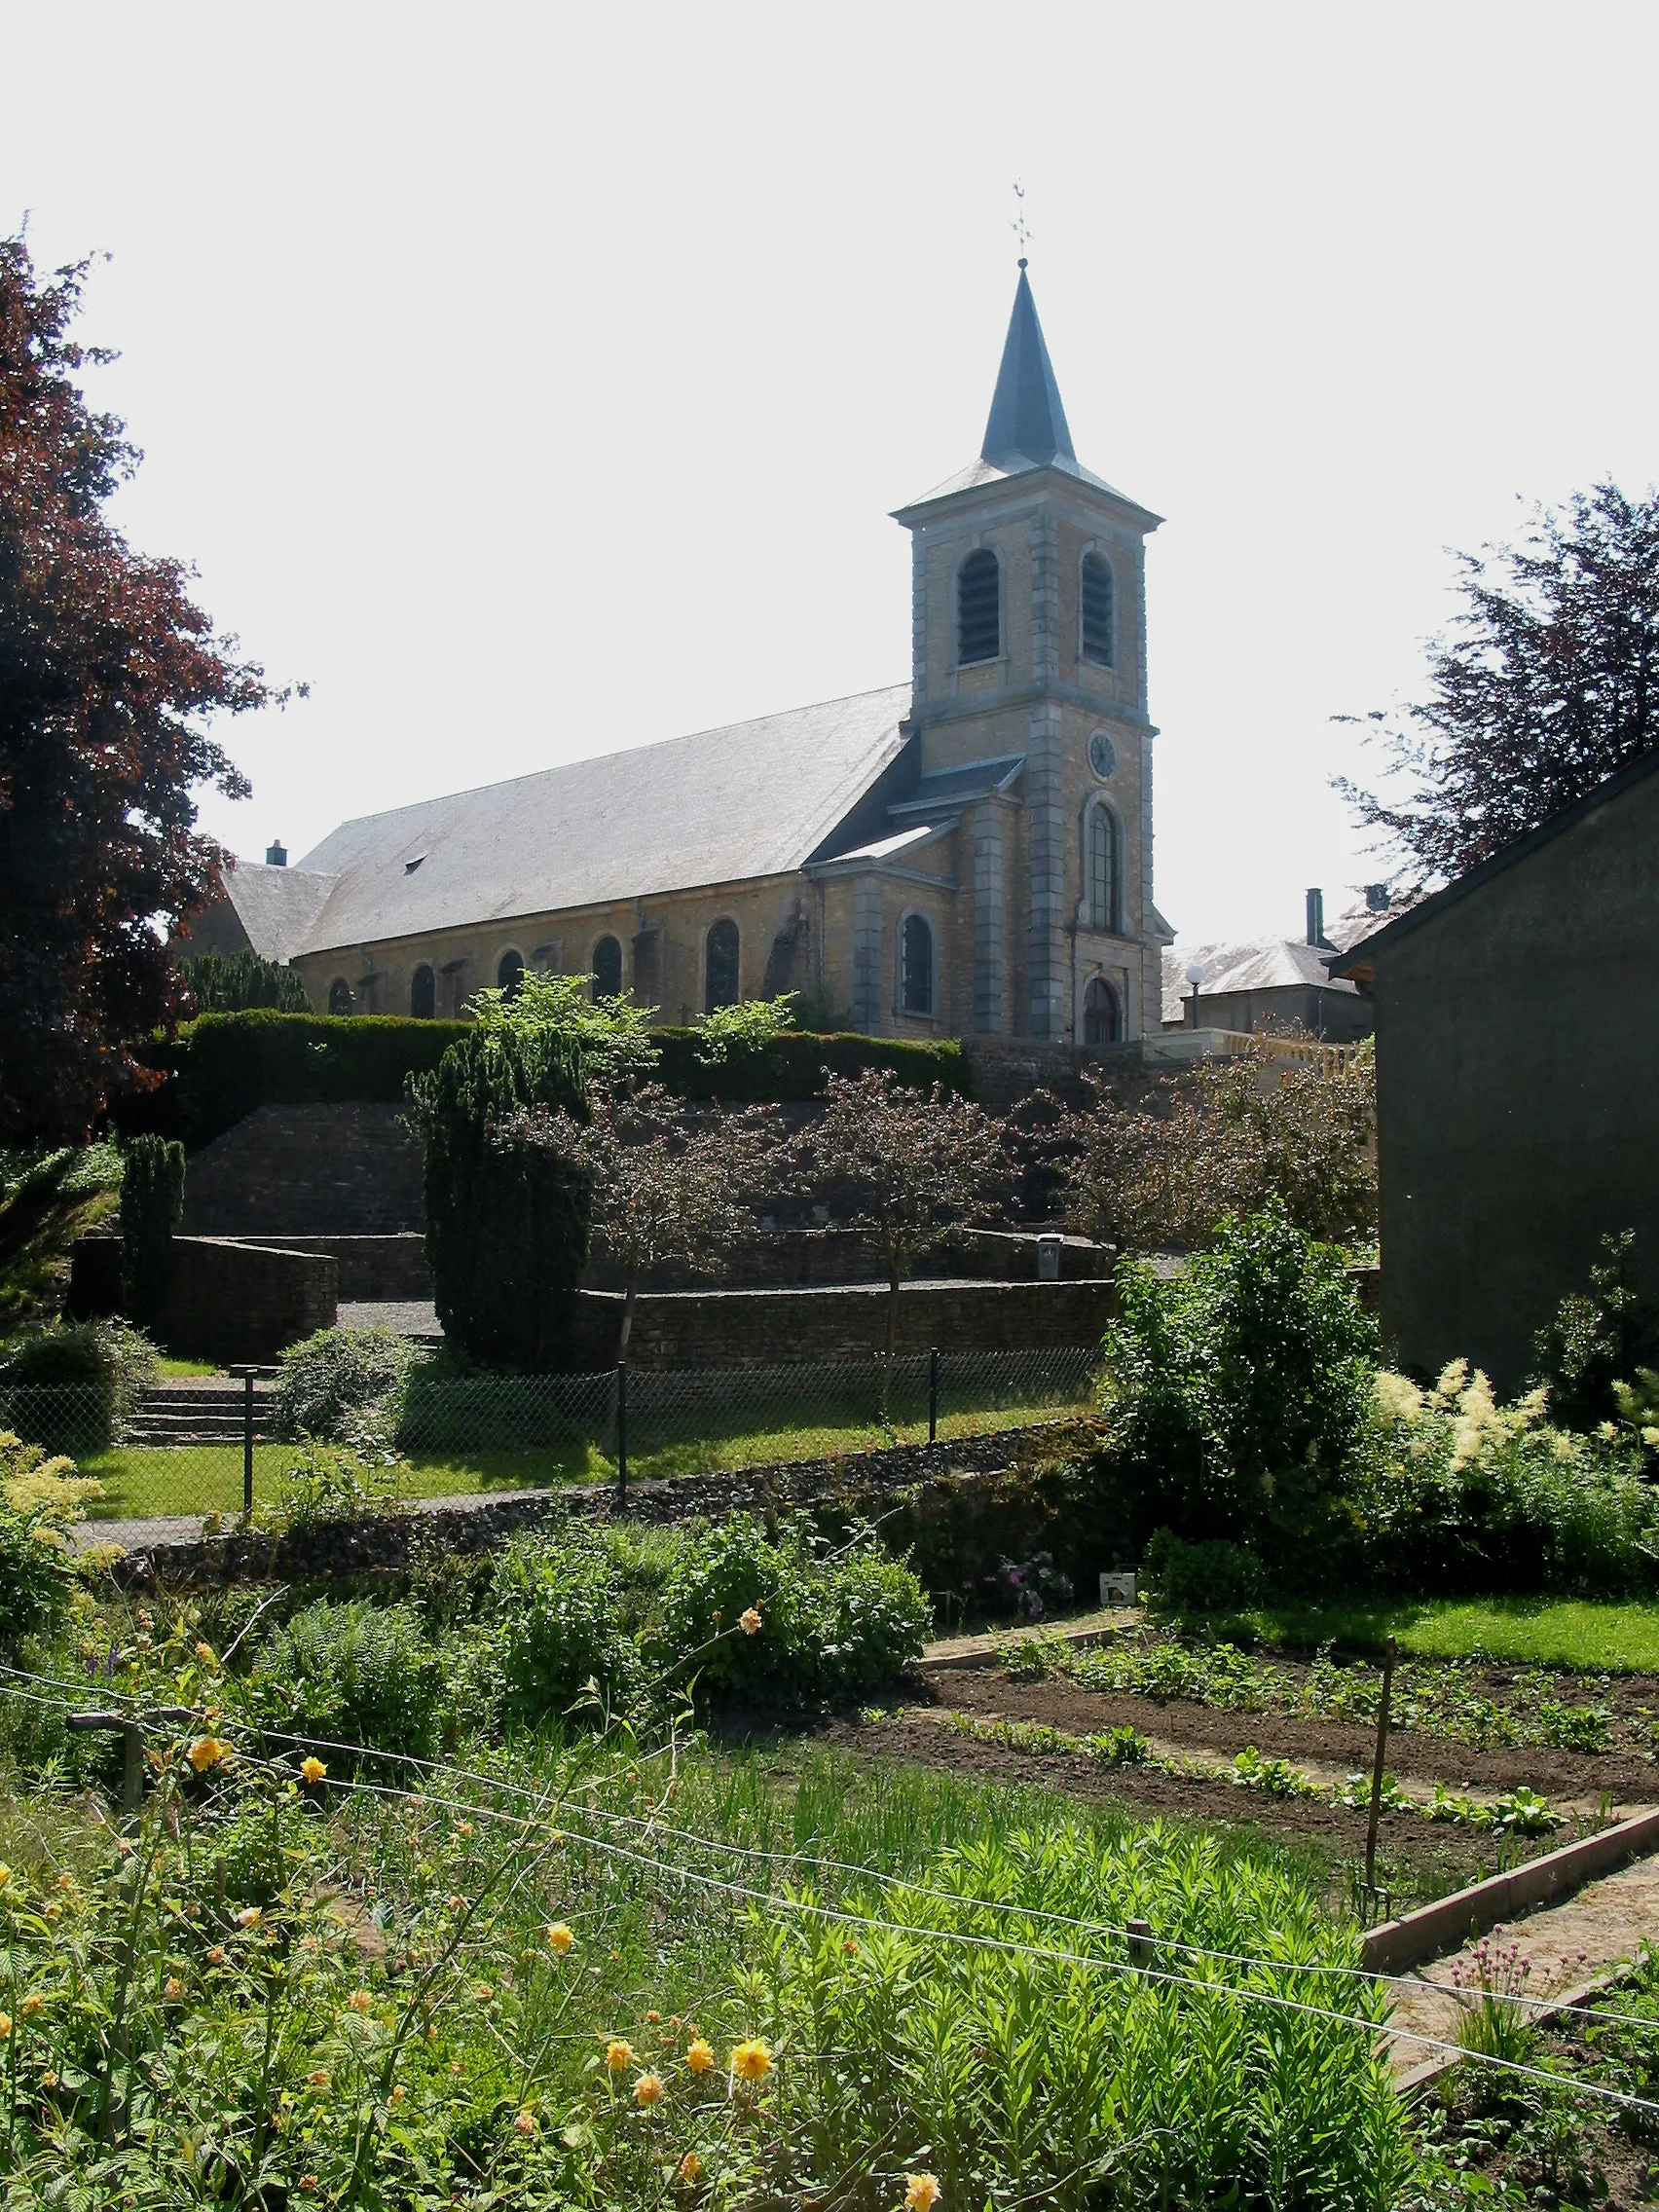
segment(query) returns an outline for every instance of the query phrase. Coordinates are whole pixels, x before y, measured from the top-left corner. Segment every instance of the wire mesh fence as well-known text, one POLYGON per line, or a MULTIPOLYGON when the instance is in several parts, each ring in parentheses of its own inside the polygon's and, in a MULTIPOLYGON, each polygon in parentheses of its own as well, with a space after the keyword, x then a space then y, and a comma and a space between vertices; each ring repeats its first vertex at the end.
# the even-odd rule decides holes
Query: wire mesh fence
POLYGON ((378 1402, 342 1409, 309 1437, 289 1415, 280 1386, 268 1379, 219 1377, 161 1384, 129 1400, 97 1385, 0 1387, 0 1429, 68 1459, 101 1488, 86 1504, 91 1519, 147 1519, 277 1509, 316 1442, 355 1446, 378 1480, 411 1497, 456 1496, 581 1482, 631 1482, 833 1457, 897 1444, 959 1438, 1059 1418, 1091 1402, 1101 1355, 1094 1346, 997 1351, 951 1351, 807 1363, 684 1368, 630 1366, 583 1374, 455 1374, 440 1362, 420 1364, 378 1402))

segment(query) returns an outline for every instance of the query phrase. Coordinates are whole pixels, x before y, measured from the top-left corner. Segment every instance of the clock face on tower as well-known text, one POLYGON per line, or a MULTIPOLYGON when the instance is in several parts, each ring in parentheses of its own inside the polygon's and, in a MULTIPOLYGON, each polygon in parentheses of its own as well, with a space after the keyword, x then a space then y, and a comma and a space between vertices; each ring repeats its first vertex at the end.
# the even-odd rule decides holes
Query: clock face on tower
POLYGON ((1107 779, 1114 773, 1117 763, 1115 747, 1109 734, 1103 729, 1096 729, 1088 739, 1088 754, 1090 766, 1098 778, 1107 779))

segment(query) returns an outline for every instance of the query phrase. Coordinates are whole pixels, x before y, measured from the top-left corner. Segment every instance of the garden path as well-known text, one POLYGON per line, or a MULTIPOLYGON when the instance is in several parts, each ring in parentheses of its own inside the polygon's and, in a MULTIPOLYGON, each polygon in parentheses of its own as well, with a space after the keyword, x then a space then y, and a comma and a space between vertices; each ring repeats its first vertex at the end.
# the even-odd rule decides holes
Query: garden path
MULTIPOLYGON (((1646 1858, 1595 1880, 1559 1902, 1494 1927, 1487 1937, 1422 1966, 1394 1991, 1393 2024, 1423 2034, 1455 2041, 1465 2001, 1453 1986, 1454 1971, 1474 1981, 1483 1945, 1489 1958, 1518 1945, 1518 1961, 1531 1961, 1523 1991, 1528 1998, 1618 2006, 1601 1995, 1614 1972, 1637 1958, 1644 1937, 1659 1943, 1659 1858, 1646 1858)), ((1390 2066, 1400 2085, 1422 2083, 1446 2066, 1446 2056, 1398 2041, 1390 2046, 1390 2066)))

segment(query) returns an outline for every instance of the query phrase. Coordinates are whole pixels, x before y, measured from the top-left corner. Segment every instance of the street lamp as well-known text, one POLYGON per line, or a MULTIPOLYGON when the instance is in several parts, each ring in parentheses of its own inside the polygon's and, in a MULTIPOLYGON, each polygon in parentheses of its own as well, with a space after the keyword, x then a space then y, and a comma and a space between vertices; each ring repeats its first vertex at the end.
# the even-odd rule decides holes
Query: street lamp
POLYGON ((1199 991, 1204 976, 1202 963, 1195 962, 1188 965, 1185 971, 1186 981, 1192 986, 1192 1025, 1196 1031, 1198 1026, 1199 991))

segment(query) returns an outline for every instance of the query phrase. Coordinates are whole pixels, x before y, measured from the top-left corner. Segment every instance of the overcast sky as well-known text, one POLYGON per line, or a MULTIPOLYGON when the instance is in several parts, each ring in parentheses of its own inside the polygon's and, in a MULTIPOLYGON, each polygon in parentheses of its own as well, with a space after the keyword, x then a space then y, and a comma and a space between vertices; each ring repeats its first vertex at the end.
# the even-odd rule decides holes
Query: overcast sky
POLYGON ((137 545, 195 563, 202 602, 276 677, 310 680, 309 701, 225 728, 255 798, 203 803, 205 824, 244 856, 281 835, 297 859, 344 816, 905 678, 908 539, 887 516, 977 453, 1015 277, 1011 179, 1025 181, 1033 283, 1081 461, 1168 519, 1149 547, 1150 702, 1159 738, 1157 898, 1185 940, 1300 929, 1306 885, 1336 901, 1376 874, 1326 779, 1364 756, 1331 717, 1410 695, 1448 602, 1449 548, 1514 535, 1525 509, 1608 474, 1636 493, 1655 480, 1654 110, 1659 15, 1651 5, 1115 4, 562 5, 23 5, 0 0, 8 89, 0 147, 0 227, 22 221, 43 267, 98 250, 83 333, 123 352, 92 384, 148 456, 119 513, 137 545))

